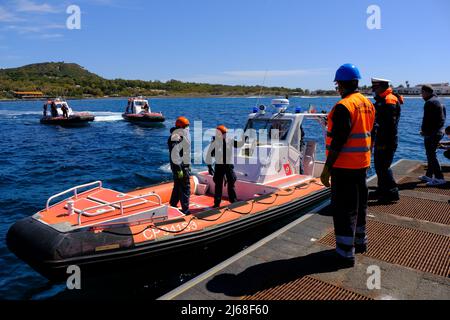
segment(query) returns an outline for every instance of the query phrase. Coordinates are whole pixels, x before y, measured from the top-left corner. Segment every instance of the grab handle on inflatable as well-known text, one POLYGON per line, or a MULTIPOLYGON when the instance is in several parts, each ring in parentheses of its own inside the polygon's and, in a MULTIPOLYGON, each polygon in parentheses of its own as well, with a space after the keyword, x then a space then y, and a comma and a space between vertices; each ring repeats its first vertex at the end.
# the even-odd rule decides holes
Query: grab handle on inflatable
MULTIPOLYGON (((97 213, 88 213, 87 211, 98 209, 103 207, 115 205, 119 204, 120 206, 120 211, 122 216, 124 214, 123 209, 123 203, 130 201, 136 200, 149 197, 153 197, 152 196, 157 198, 159 202, 159 206, 162 206, 162 201, 161 197, 157 194, 153 192, 150 193, 126 199, 113 202, 106 203, 91 207, 83 210, 78 213, 78 225, 81 225, 81 217, 83 216, 92 217, 97 216, 103 214, 103 212, 97 213)), ((137 203, 130 206, 131 207, 141 205, 141 203, 137 203)))
POLYGON ((52 200, 70 192, 74 192, 75 199, 77 199, 78 195, 78 189, 84 188, 96 185, 98 185, 98 189, 102 187, 102 182, 100 181, 96 181, 87 184, 76 186, 74 187, 52 196, 47 200, 46 207, 47 212, 49 208, 49 206, 52 200))

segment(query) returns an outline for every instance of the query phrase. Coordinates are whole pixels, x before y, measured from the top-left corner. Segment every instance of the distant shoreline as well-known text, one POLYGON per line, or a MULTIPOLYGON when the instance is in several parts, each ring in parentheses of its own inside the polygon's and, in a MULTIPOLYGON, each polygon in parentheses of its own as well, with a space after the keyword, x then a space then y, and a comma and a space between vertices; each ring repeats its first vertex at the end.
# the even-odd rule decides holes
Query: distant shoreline
MULTIPOLYGON (((270 95, 259 97, 251 95, 246 96, 246 95, 241 96, 239 95, 188 95, 184 96, 178 95, 163 95, 159 96, 145 96, 145 98, 149 100, 154 99, 182 99, 197 98, 201 99, 212 98, 236 98, 261 99, 265 99, 275 97, 281 95, 270 95)), ((66 97, 65 100, 121 100, 131 98, 127 96, 121 97, 66 97)), ((304 99, 313 98, 339 98, 339 96, 327 95, 294 95, 290 98, 300 98, 304 99)), ((20 98, 10 99, 6 99, 0 98, 0 102, 7 102, 30 101, 46 101, 48 98, 18 99, 20 98)), ((404 98, 421 98, 421 96, 415 95, 403 95, 404 98)), ((437 97, 444 98, 450 98, 450 95, 440 95, 437 97)), ((369 95, 366 96, 370 97, 369 95)))

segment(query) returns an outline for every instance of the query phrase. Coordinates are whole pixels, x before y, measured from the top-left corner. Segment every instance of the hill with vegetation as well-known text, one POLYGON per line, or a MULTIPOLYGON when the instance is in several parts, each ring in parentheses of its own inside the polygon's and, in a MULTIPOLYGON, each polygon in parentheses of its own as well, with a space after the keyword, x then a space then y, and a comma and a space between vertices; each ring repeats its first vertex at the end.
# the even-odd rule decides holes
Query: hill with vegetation
POLYGON ((302 95, 309 94, 309 91, 300 88, 292 89, 281 87, 271 87, 211 84, 203 83, 182 82, 177 80, 171 80, 166 82, 117 79, 110 80, 90 72, 78 64, 59 62, 51 62, 27 65, 22 67, 6 69, 0 69, 0 99, 14 98, 14 91, 40 91, 49 97, 61 96, 77 98, 88 97, 102 97, 135 96, 139 95, 146 96, 225 96, 258 95, 262 92, 266 95, 280 95, 291 94, 302 95))

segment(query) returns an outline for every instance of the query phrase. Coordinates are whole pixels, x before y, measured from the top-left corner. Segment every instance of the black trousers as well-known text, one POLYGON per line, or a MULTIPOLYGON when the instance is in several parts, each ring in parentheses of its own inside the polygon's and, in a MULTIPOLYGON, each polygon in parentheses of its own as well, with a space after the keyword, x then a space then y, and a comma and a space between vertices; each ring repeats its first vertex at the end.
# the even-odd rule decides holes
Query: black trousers
POLYGON ((436 155, 438 146, 440 141, 443 137, 443 134, 438 134, 431 136, 425 136, 424 141, 428 164, 428 168, 426 174, 428 177, 433 178, 433 174, 436 179, 443 179, 444 177, 438 160, 436 155))
POLYGON ((380 195, 387 194, 391 192, 398 192, 397 185, 395 181, 391 167, 397 147, 398 146, 386 147, 386 149, 380 150, 375 146, 374 156, 374 160, 375 168, 378 180, 378 188, 377 190, 380 195))
POLYGON ((237 201, 237 197, 235 189, 235 183, 237 179, 234 172, 234 168, 232 165, 220 164, 215 164, 215 171, 213 179, 215 183, 214 205, 219 207, 222 199, 223 188, 224 182, 224 177, 226 177, 227 187, 228 194, 229 200, 232 203, 237 201))
POLYGON ((177 207, 178 203, 181 202, 182 211, 185 213, 189 211, 190 186, 190 177, 189 170, 183 170, 185 175, 182 179, 178 179, 176 172, 173 173, 174 183, 172 192, 170 200, 170 205, 173 207, 177 207))
POLYGON ((354 258, 355 250, 355 246, 363 246, 367 245, 366 222, 368 195, 368 189, 366 181, 367 169, 360 169, 356 170, 333 168, 331 172, 331 208, 333 216, 336 240, 336 249, 337 253, 346 258, 354 258))

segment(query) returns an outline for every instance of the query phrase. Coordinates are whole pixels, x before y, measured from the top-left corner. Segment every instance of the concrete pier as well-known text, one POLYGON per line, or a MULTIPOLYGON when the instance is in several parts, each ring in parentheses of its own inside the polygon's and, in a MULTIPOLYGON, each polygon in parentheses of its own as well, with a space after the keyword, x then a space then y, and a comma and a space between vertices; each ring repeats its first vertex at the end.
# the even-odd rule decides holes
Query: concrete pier
MULTIPOLYGON (((417 299, 450 299, 450 185, 438 188, 427 187, 416 178, 424 172, 424 165, 418 161, 401 160, 392 167, 401 192, 401 200, 394 204, 381 205, 376 202, 369 202, 368 227, 369 249, 367 253, 357 256, 356 267, 342 269, 331 260, 330 253, 334 248, 333 224, 326 204, 314 211, 305 215, 269 236, 176 289, 159 298, 163 300, 317 300, 417 299)), ((446 179, 450 182, 450 164, 443 167, 446 179)), ((369 186, 376 187, 376 177, 369 180, 369 186)))

